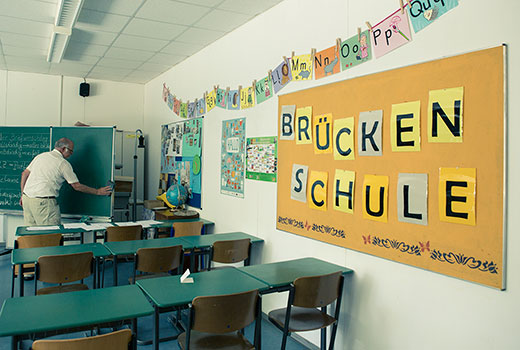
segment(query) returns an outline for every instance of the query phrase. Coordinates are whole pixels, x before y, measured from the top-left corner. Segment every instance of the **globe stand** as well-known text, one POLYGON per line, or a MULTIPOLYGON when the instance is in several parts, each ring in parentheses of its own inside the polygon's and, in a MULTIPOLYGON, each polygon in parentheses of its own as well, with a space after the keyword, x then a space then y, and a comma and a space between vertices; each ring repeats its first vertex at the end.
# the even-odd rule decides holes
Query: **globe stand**
POLYGON ((176 209, 172 210, 173 217, 171 218, 176 219, 195 219, 199 218, 199 213, 194 210, 180 209, 176 209))

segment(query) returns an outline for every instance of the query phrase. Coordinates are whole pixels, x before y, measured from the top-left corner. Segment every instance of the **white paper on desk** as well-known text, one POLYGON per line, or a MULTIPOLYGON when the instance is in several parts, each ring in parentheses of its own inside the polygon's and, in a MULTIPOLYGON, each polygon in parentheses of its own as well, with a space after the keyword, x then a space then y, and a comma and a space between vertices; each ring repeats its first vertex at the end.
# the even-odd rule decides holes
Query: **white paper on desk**
POLYGON ((136 222, 129 221, 131 222, 115 222, 114 224, 118 226, 129 226, 138 225, 138 223, 136 222))
POLYGON ((58 230, 60 229, 59 226, 32 226, 25 228, 29 231, 35 231, 52 230, 58 230))
POLYGON ((90 231, 104 230, 108 227, 110 227, 115 226, 111 223, 107 222, 102 222, 98 223, 90 223, 88 226, 90 231))
POLYGON ((194 281, 192 277, 187 277, 190 275, 190 271, 191 270, 187 269, 180 278, 180 282, 183 283, 194 283, 194 281))
POLYGON ((62 226, 66 229, 83 229, 87 231, 90 231, 91 229, 89 226, 84 223, 66 223, 62 226))
POLYGON ((150 228, 152 224, 160 224, 161 222, 154 220, 140 220, 142 221, 137 221, 136 223, 141 225, 144 228, 150 228))

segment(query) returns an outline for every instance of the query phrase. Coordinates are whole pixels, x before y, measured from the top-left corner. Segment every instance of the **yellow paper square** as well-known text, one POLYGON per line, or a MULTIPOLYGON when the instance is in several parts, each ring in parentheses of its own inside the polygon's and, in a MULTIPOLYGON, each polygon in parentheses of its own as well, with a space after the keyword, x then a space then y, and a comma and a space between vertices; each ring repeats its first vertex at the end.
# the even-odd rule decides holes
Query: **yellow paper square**
POLYGON ((328 172, 311 171, 308 183, 309 184, 308 191, 308 202, 310 208, 325 211, 327 210, 327 192, 328 172))
POLYGON ((355 172, 346 170, 336 169, 335 172, 334 181, 332 185, 333 189, 333 209, 347 213, 353 214, 354 209, 355 172))
POLYGON ((475 208, 476 198, 476 168, 440 168, 439 185, 439 217, 440 221, 470 225, 475 226, 476 218, 476 212, 475 208))
POLYGON ((299 108, 296 111, 295 127, 296 129, 296 144, 312 144, 312 133, 313 135, 312 128, 313 130, 312 123, 312 106, 305 107, 299 108))
POLYGON ((254 106, 254 91, 253 87, 248 87, 246 88, 242 88, 240 91, 240 105, 241 109, 246 109, 254 106))
POLYGON ((388 214, 388 190, 389 176, 365 175, 362 190, 362 206, 363 218, 386 223, 388 214), (368 194, 369 199, 367 202, 367 195, 368 194))
POLYGON ((309 54, 303 54, 305 55, 293 56, 291 59, 291 71, 293 80, 308 80, 312 79, 312 73, 313 69, 312 62, 312 56, 309 54))
POLYGON ((334 120, 333 137, 333 152, 335 160, 355 160, 354 143, 354 117, 350 117, 346 118, 338 119, 334 120))
POLYGON ((437 90, 433 90, 429 92, 428 114, 428 142, 451 143, 463 142, 462 134, 463 124, 463 103, 464 87, 453 88, 437 90))
POLYGON ((313 123, 314 145, 314 154, 323 154, 332 153, 332 113, 326 114, 313 116, 313 123))
POLYGON ((390 126, 392 151, 397 152, 402 151, 400 152, 420 151, 420 101, 414 101, 405 103, 397 104, 392 105, 391 119, 390 126))
POLYGON ((215 107, 216 103, 216 92, 217 91, 213 90, 207 94, 206 97, 206 112, 208 112, 212 110, 215 107))

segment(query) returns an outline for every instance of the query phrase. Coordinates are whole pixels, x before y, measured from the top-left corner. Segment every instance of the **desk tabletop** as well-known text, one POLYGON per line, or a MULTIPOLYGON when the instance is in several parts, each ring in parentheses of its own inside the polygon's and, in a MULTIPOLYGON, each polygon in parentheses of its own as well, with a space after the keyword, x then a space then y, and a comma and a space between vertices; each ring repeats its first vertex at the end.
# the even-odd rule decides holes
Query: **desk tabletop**
POLYGON ((184 249, 190 249, 194 248, 194 246, 180 237, 169 237, 167 238, 160 238, 144 240, 121 241, 117 242, 108 242, 104 243, 105 247, 109 250, 111 254, 116 255, 124 255, 135 254, 139 248, 153 248, 173 246, 178 245, 182 245, 184 249))
POLYGON ((188 242, 197 248, 205 248, 210 247, 217 241, 230 240, 243 239, 247 238, 251 239, 251 243, 256 243, 263 242, 263 239, 241 232, 232 232, 228 233, 224 233, 207 235, 191 236, 187 236, 179 237, 188 242))
POLYGON ((201 221, 203 222, 205 226, 209 226, 214 225, 214 222, 201 218, 197 218, 195 219, 183 219, 163 220, 162 219, 160 223, 149 225, 153 228, 166 228, 171 227, 174 222, 192 222, 201 221))
POLYGON ((110 251, 101 243, 90 243, 86 244, 75 244, 63 246, 55 246, 31 248, 17 249, 12 250, 12 254, 11 258, 12 264, 23 264, 36 262, 40 256, 51 255, 60 255, 78 253, 91 251, 95 257, 105 257, 111 255, 110 251))
POLYGON ((135 285, 122 286, 56 294, 10 298, 5 300, 0 311, 0 336, 10 336, 34 333, 78 327, 130 319, 153 314, 153 308, 139 288, 135 285))
POLYGON ((332 273, 338 271, 342 271, 343 274, 353 273, 353 270, 348 268, 323 261, 315 258, 301 258, 303 259, 298 259, 273 263, 262 264, 240 267, 239 270, 268 284, 271 288, 275 288, 290 284, 296 279, 300 277, 312 276, 332 273))
POLYGON ((234 268, 227 268, 196 273, 189 275, 194 279, 194 283, 180 283, 180 276, 163 277, 139 280, 136 283, 151 300, 158 306, 162 308, 174 306, 187 305, 197 296, 221 295, 243 292, 256 289, 261 290, 268 290, 268 285, 234 268))
MULTIPOLYGON (((69 233, 75 233, 90 232, 82 228, 64 228, 63 225, 52 225, 47 229, 43 229, 33 230, 27 229, 34 226, 18 226, 15 234, 16 236, 33 235, 60 233, 64 234, 69 233), (58 228, 55 227, 58 226, 58 228)), ((43 227, 45 226, 40 226, 43 227)))

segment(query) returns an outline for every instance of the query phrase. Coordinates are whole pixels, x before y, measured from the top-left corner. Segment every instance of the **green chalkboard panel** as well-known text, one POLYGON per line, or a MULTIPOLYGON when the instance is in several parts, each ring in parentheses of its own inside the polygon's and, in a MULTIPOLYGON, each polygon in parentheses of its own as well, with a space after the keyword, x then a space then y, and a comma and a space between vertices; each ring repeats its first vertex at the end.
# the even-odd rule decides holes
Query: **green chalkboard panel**
POLYGON ((45 152, 50 150, 50 127, 25 127, 3 126, 0 129, 0 209, 5 210, 21 210, 19 203, 21 192, 20 186, 21 174, 35 156, 40 153, 45 152))
MULTIPOLYGON (((72 166, 80 182, 85 185, 96 188, 106 186, 109 180, 113 180, 114 158, 114 140, 115 128, 111 127, 51 127, 51 138, 52 144, 62 137, 66 137, 70 139, 74 142, 74 153, 68 159, 72 166)), ((71 186, 63 185, 58 200, 62 214, 83 215, 106 217, 112 217, 112 196, 98 196, 74 191, 71 186)))

